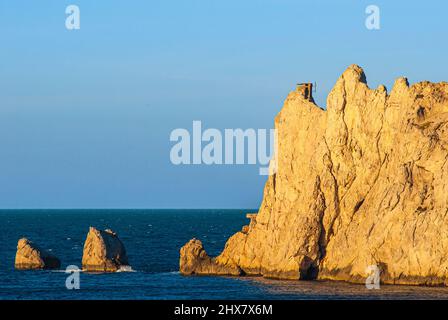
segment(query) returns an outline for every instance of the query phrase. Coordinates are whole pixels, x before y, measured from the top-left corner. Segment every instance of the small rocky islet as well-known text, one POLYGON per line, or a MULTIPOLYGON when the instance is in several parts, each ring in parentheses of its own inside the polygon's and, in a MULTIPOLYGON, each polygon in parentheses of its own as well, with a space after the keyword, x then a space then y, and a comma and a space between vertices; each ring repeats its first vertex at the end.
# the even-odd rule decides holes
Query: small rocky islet
POLYGON ((93 272, 114 272, 125 266, 129 265, 125 247, 115 232, 109 229, 103 231, 90 227, 84 246, 83 252, 82 263, 83 270, 93 272))
MULTIPOLYGON (((90 226, 84 245, 82 260, 82 270, 89 272, 115 272, 124 267, 128 267, 129 265, 125 247, 115 232, 109 229, 102 231, 90 226)), ((26 238, 21 238, 18 242, 15 260, 15 269, 19 270, 58 269, 62 266, 59 259, 48 251, 42 249, 31 241, 26 238)))
POLYGON ((15 268, 19 270, 46 269, 56 269, 60 268, 61 264, 59 259, 47 251, 41 249, 35 244, 31 241, 26 238, 21 238, 18 242, 16 255, 15 258, 15 268))

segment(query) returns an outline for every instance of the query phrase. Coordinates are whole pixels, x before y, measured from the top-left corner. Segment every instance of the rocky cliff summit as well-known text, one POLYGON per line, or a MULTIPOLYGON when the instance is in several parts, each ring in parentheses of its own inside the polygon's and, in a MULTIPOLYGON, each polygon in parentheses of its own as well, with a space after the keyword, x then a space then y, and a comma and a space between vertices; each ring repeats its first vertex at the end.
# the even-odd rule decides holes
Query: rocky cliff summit
POLYGON ((359 66, 351 65, 338 80, 327 98, 327 110, 323 110, 300 92, 294 91, 289 94, 282 109, 275 119, 275 126, 278 131, 278 150, 271 164, 277 167, 276 173, 269 177, 264 189, 264 197, 257 215, 251 215, 251 223, 229 239, 222 253, 217 258, 209 258, 198 241, 188 243, 181 251, 180 270, 183 274, 244 274, 286 279, 327 279, 357 282, 364 281, 368 267, 374 265, 380 267, 382 283, 435 285, 448 283, 448 83, 421 82, 410 86, 405 78, 397 79, 390 93, 382 85, 375 89, 368 88, 364 72, 359 66))

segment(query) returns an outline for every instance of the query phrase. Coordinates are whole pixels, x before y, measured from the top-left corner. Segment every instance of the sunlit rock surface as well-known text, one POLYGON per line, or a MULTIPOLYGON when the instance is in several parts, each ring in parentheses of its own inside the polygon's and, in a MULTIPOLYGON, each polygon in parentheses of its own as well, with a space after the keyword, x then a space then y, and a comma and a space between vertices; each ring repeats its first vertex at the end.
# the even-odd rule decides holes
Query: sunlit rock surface
POLYGON ((220 266, 231 266, 232 270, 240 269, 242 274, 288 279, 329 279, 356 282, 365 281, 367 266, 376 265, 381 269, 381 281, 385 283, 406 284, 448 284, 448 131, 448 83, 421 82, 410 86, 405 78, 397 79, 389 95, 383 85, 374 90, 368 87, 365 74, 359 66, 351 65, 338 80, 327 98, 327 110, 321 109, 298 91, 290 92, 282 109, 275 119, 275 126, 278 131, 278 153, 270 165, 277 167, 276 173, 269 177, 265 187, 263 200, 257 216, 251 218, 251 223, 229 239, 222 253, 214 259, 209 259, 201 245, 196 254, 191 254, 191 241, 181 250, 180 271, 185 274, 199 273, 222 274, 220 266))
POLYGON ((118 237, 116 233, 109 229, 102 231, 90 226, 90 228, 84 246, 82 261, 83 270, 97 272, 114 272, 119 270, 123 267, 128 266, 128 259, 126 253, 125 247, 118 237))

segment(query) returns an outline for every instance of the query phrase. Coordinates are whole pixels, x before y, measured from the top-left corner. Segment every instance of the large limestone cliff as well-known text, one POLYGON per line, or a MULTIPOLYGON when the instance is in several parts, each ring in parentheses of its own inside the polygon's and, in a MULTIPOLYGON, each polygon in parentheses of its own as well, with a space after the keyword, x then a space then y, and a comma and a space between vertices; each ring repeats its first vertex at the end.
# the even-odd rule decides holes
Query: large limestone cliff
POLYGON ((289 94, 281 111, 275 119, 275 126, 278 131, 278 149, 274 162, 277 166, 276 173, 269 177, 264 190, 264 197, 257 216, 251 216, 251 223, 229 239, 222 253, 217 257, 196 262, 194 254, 203 250, 201 242, 188 243, 181 251, 181 272, 185 274, 235 274, 237 269, 241 274, 290 279, 328 279, 358 282, 365 280, 367 266, 376 265, 381 269, 381 281, 385 283, 408 284, 448 284, 448 83, 421 82, 410 86, 405 78, 397 79, 389 95, 383 85, 374 90, 368 87, 363 69, 353 64, 345 71, 329 94, 326 112, 296 90, 289 94))

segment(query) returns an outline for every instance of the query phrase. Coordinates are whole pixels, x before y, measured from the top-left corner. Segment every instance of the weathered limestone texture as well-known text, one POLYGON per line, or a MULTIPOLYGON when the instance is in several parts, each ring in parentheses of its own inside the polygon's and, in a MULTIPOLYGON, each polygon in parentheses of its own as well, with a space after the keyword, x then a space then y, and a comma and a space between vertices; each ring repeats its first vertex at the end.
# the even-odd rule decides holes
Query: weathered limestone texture
POLYGON ((120 270, 121 267, 128 266, 128 259, 126 253, 125 247, 118 237, 116 233, 109 229, 102 231, 90 226, 90 228, 84 246, 82 261, 83 270, 94 272, 114 272, 120 270))
POLYGON ((289 94, 280 113, 275 117, 275 126, 278 131, 278 150, 274 160, 278 171, 269 177, 264 190, 264 196, 258 215, 251 218, 251 224, 230 238, 221 254, 213 259, 209 259, 198 239, 188 243, 181 251, 180 271, 185 274, 199 273, 216 274, 229 273, 227 267, 244 274, 287 279, 327 279, 360 282, 366 278, 366 268, 371 265, 380 266, 382 283, 435 285, 448 283, 448 83, 421 82, 410 86, 405 78, 397 79, 390 93, 381 85, 376 89, 369 89, 363 69, 353 64, 339 78, 327 99, 327 111, 323 110, 295 90, 289 94))
POLYGON ((53 255, 47 252, 42 250, 32 242, 25 238, 21 238, 18 242, 16 255, 15 260, 15 268, 23 270, 30 269, 55 269, 60 268, 60 260, 53 255))

